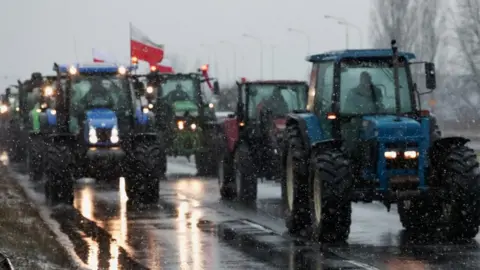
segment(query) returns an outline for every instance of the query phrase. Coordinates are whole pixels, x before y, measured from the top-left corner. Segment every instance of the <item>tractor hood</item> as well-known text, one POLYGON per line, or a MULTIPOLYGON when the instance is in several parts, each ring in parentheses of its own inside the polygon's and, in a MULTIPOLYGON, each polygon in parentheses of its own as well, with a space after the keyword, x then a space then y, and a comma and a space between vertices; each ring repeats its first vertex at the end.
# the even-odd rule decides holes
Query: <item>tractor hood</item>
POLYGON ((188 113, 193 116, 197 116, 198 114, 198 107, 194 102, 190 101, 178 101, 180 102, 175 102, 173 105, 173 109, 175 113, 176 116, 183 116, 186 112, 190 112, 188 113))
POLYGON ((89 126, 96 128, 112 128, 117 125, 117 119, 116 114, 112 110, 106 109, 93 109, 86 112, 86 121, 89 126))
POLYGON ((373 138, 400 138, 421 136, 422 134, 421 124, 417 121, 413 119, 405 117, 400 117, 399 120, 396 116, 390 115, 386 116, 367 116, 363 117, 364 136, 366 139, 373 138))

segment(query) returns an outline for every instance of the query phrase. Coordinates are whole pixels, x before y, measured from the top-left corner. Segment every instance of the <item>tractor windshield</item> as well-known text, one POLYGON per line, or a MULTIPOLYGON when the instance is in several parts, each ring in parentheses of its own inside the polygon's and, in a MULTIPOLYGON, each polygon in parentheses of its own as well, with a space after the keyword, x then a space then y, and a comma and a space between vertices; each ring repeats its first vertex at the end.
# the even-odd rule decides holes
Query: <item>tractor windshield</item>
POLYGON ((162 97, 167 103, 172 104, 176 102, 191 101, 195 103, 196 97, 196 84, 194 79, 190 78, 172 78, 165 80, 162 84, 162 97))
POLYGON ((303 84, 257 84, 259 85, 251 84, 248 95, 248 102, 249 118, 253 119, 257 119, 261 110, 264 108, 270 109, 274 117, 282 117, 295 110, 305 109, 306 103, 307 86, 303 84))
MULTIPOLYGON (((393 114, 396 112, 395 107, 395 87, 393 75, 392 61, 390 57, 387 59, 360 59, 341 61, 340 89, 341 107, 340 112, 344 114, 393 114)), ((403 113, 411 112, 413 109, 411 84, 409 82, 410 78, 404 61, 401 61, 399 69, 400 101, 400 111, 403 113)))
MULTIPOLYGON (((128 78, 121 76, 111 74, 113 75, 103 75, 81 76, 72 78, 71 116, 72 118, 73 129, 77 130, 79 120, 84 118, 86 112, 91 109, 98 108, 104 108, 113 110, 116 114, 119 122, 128 123, 129 118, 131 115, 132 105, 128 78)), ((124 127, 120 126, 121 130, 124 127)))

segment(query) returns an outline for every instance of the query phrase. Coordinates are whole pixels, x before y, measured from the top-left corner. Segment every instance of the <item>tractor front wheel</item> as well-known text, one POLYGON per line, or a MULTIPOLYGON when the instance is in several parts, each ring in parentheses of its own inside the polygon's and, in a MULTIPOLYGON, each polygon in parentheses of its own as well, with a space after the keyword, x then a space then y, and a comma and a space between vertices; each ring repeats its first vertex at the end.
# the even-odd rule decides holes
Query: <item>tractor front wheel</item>
POLYGON ((46 179, 45 186, 45 197, 48 204, 53 205, 62 203, 70 205, 73 205, 74 197, 74 180, 72 172, 73 164, 70 149, 67 145, 57 144, 59 145, 52 145, 47 148, 45 170, 46 179))
POLYGON ((165 178, 166 165, 167 161, 165 149, 160 141, 155 141, 153 142, 144 142, 138 143, 134 149, 126 181, 126 191, 127 195, 132 202, 137 202, 149 204, 152 203, 157 203, 159 200, 159 180, 165 178))
POLYGON ((350 167, 350 163, 345 151, 342 149, 323 149, 320 151, 314 152, 310 161, 310 173, 312 177, 310 209, 312 224, 312 238, 317 241, 330 242, 345 241, 348 237, 350 231, 352 207, 351 206, 351 195, 353 187, 353 176, 350 167))
POLYGON ((233 166, 234 164, 234 176, 236 188, 236 192, 235 192, 237 200, 248 204, 256 202, 258 189, 257 178, 254 171, 252 160, 249 156, 249 150, 247 146, 243 144, 238 147, 235 152, 234 157, 233 166))

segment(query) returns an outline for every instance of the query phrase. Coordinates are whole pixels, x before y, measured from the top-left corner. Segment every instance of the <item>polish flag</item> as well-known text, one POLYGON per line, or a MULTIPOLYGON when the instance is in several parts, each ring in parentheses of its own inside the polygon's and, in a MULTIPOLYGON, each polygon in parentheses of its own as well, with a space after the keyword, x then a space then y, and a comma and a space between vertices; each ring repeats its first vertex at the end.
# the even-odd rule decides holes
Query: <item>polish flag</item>
POLYGON ((156 68, 158 72, 163 73, 175 73, 175 72, 170 60, 166 59, 163 59, 161 62, 156 65, 156 68))
POLYGON ((134 58, 148 62, 151 66, 162 61, 164 56, 164 45, 155 43, 147 36, 140 30, 134 26, 130 22, 130 36, 131 58, 134 58))
POLYGON ((110 62, 112 63, 116 62, 116 60, 113 56, 109 54, 94 48, 93 47, 92 52, 93 62, 98 63, 110 62))

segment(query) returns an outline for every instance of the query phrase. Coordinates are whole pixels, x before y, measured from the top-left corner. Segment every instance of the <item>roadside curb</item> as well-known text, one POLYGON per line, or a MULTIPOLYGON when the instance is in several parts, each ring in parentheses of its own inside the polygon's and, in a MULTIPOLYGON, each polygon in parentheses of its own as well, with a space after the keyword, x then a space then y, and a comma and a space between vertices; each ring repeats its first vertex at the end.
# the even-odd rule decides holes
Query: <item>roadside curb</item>
MULTIPOLYGON (((197 227, 202 230, 208 232, 213 228, 216 232, 217 237, 222 241, 244 252, 248 255, 275 266, 284 267, 288 265, 288 269, 376 269, 359 266, 360 264, 349 260, 327 251, 321 251, 320 246, 306 245, 305 242, 285 237, 261 225, 247 219, 241 219, 229 220, 218 222, 212 222, 208 216, 204 216, 197 222, 197 227), (208 224, 208 226, 203 225, 208 224)), ((161 204, 164 209, 168 211, 176 211, 177 202, 171 196, 165 197, 161 197, 161 204)))

